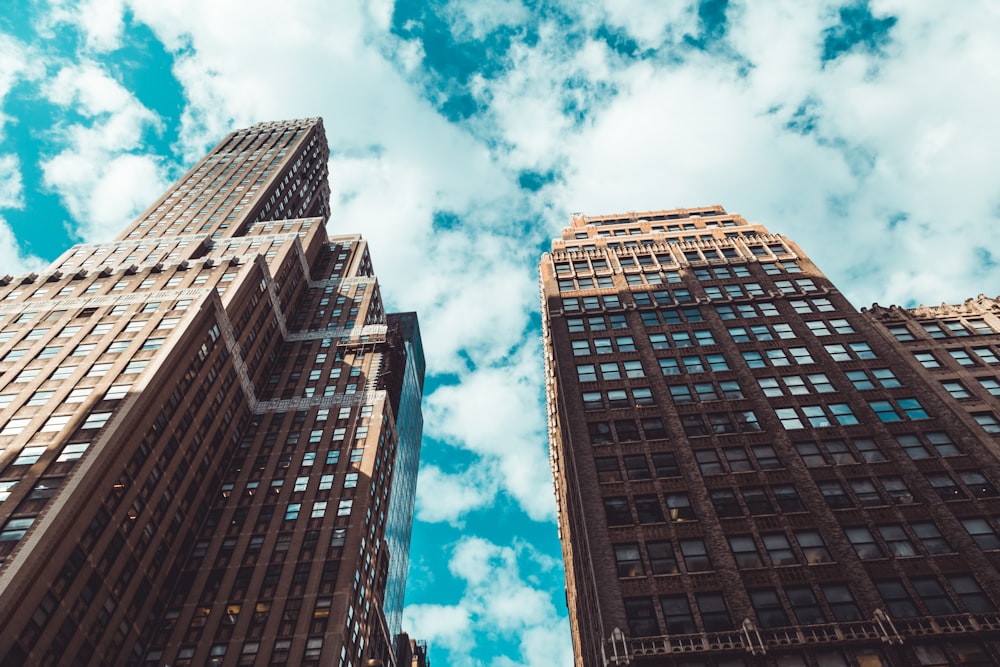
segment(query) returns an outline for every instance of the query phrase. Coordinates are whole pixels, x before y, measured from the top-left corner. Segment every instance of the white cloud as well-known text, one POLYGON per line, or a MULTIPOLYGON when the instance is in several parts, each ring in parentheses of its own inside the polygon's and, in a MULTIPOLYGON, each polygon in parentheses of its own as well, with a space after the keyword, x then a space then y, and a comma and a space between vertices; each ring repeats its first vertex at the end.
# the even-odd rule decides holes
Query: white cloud
POLYGON ((23 193, 23 186, 20 168, 20 162, 16 154, 0 154, 0 209, 9 208, 23 208, 24 204, 23 193))
POLYGON ((457 658, 452 654, 452 665, 463 667, 475 664, 470 657, 477 637, 486 636, 504 641, 509 648, 507 654, 494 653, 489 664, 495 667, 567 665, 573 662, 565 618, 561 618, 553 602, 551 586, 524 576, 525 570, 551 574, 557 563, 519 540, 506 547, 476 536, 461 538, 452 548, 448 566, 452 574, 463 582, 463 595, 457 603, 450 605, 409 605, 404 610, 404 627, 412 628, 414 637, 429 636, 446 647, 463 649, 467 656, 457 658))
POLYGON ((494 501, 498 486, 496 478, 491 475, 489 468, 481 463, 470 466, 456 473, 449 473, 432 464, 421 465, 418 478, 416 506, 417 516, 419 520, 433 523, 447 521, 459 526, 465 525, 460 518, 472 511, 487 507, 494 501))
MULTIPOLYGON (((505 365, 480 368, 462 375, 460 383, 439 388, 426 398, 424 412, 427 435, 480 456, 476 469, 487 469, 494 482, 484 488, 481 484, 483 474, 452 477, 454 495, 468 499, 474 492, 465 485, 472 483, 480 494, 489 489, 506 492, 534 520, 545 520, 555 515, 547 451, 546 427, 541 406, 541 351, 536 341, 513 352, 505 365)), ((418 485, 418 503, 422 520, 434 516, 440 520, 457 521, 461 514, 447 515, 440 506, 443 488, 424 490, 422 477, 418 485)), ((461 503, 451 503, 453 509, 461 509, 461 503)))
POLYGON ((120 47, 124 21, 125 0, 48 0, 45 13, 40 13, 34 17, 35 27, 42 37, 53 38, 57 29, 74 26, 84 34, 84 50, 93 53, 99 53, 112 51, 120 47))
POLYGON ((482 40, 485 36, 502 27, 516 29, 530 18, 529 12, 520 0, 449 0, 442 13, 451 20, 451 32, 458 39, 463 41, 482 40))
POLYGON ((7 221, 0 214, 0 277, 7 275, 18 275, 38 271, 44 267, 46 262, 32 255, 25 255, 19 246, 16 238, 7 221))
POLYGON ((46 94, 50 102, 74 111, 84 117, 84 121, 59 127, 52 133, 53 142, 60 150, 42 163, 45 184, 56 192, 78 224, 72 232, 81 238, 90 241, 106 240, 116 235, 134 215, 154 201, 165 189, 167 184, 161 158, 154 155, 139 155, 131 152, 142 148, 146 131, 158 129, 160 120, 109 74, 94 63, 86 62, 78 65, 63 67, 46 86, 46 94))

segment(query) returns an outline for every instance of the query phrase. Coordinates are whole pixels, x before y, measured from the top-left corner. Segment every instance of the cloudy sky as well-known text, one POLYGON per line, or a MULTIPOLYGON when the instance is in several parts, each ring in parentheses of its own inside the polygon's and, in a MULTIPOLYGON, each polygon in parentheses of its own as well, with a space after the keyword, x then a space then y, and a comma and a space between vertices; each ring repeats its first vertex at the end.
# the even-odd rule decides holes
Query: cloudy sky
POLYGON ((718 203, 799 242, 857 305, 954 302, 1000 291, 1000 130, 1000 4, 995 0, 864 0, 851 2, 780 0, 181 0, 8 0, 0 17, 0 275, 44 266, 74 242, 109 239, 230 129, 263 120, 322 115, 332 147, 332 233, 362 232, 372 245, 373 260, 390 308, 419 311, 430 372, 425 408, 426 429, 406 622, 414 635, 430 641, 432 661, 442 665, 569 665, 571 660, 545 439, 536 276, 537 257, 574 211, 598 214, 718 203))

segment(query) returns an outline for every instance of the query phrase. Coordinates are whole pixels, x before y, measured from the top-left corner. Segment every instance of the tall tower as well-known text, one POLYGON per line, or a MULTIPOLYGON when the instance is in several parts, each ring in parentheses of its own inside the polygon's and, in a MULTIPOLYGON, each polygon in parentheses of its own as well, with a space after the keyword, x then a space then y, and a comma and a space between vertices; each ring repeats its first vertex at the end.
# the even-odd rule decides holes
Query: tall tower
POLYGON ((717 206, 610 216, 575 216, 540 263, 550 442, 576 664, 587 667, 611 665, 774 666, 991 665, 1000 663, 1000 493, 1000 457, 997 388, 1000 377, 1000 308, 989 300, 943 313, 880 309, 859 313, 794 243, 717 206))
POLYGON ((424 366, 416 315, 385 313, 366 243, 357 235, 326 237, 328 148, 320 119, 259 124, 229 135, 113 242, 75 245, 41 273, 0 280, 0 665, 360 665, 370 657, 394 665, 392 643, 399 626, 422 424, 420 406, 424 366))

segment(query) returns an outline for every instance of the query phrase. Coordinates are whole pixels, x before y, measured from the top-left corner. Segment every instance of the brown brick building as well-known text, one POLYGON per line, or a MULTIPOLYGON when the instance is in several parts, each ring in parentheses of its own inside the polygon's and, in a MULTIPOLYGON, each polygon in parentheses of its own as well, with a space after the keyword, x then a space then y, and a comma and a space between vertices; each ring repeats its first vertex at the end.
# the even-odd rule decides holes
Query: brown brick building
POLYGON ((422 349, 415 314, 385 314, 366 243, 358 235, 328 238, 327 144, 320 119, 259 124, 229 136, 112 242, 74 246, 39 275, 0 277, 0 665, 359 665, 371 657, 393 665, 392 641, 398 635, 421 426, 422 349))
POLYGON ((991 665, 1000 663, 1000 445, 1000 332, 1000 307, 984 297, 957 307, 857 311, 794 243, 717 206, 612 216, 576 216, 541 262, 549 433, 567 581, 567 597, 577 665, 778 666, 991 665))

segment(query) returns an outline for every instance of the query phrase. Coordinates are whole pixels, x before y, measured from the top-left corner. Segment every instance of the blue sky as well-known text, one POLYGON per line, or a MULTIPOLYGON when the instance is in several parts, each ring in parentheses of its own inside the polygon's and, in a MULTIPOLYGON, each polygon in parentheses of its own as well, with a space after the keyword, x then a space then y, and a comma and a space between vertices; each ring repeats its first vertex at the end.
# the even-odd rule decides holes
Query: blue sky
POLYGON ((74 242, 108 239, 229 130, 258 120, 324 116, 332 151, 332 233, 362 232, 372 244, 373 258, 389 307, 419 311, 428 360, 426 430, 406 620, 414 635, 431 641, 432 662, 450 665, 568 665, 571 660, 545 439, 536 276, 537 257, 575 210, 594 214, 719 203, 799 242, 857 305, 955 302, 1000 291, 997 109, 1000 105, 1000 9, 993 1, 873 0, 859 2, 606 0, 212 0, 11 0, 0 17, 0 273, 19 273, 49 262, 74 242))

